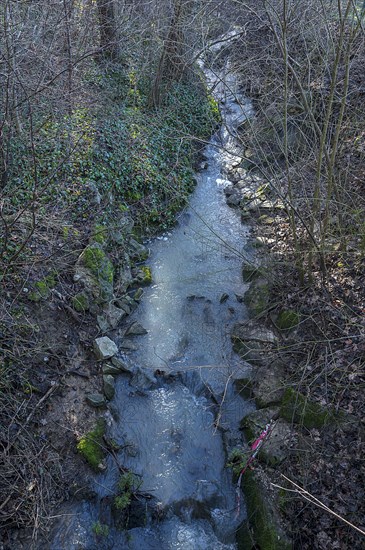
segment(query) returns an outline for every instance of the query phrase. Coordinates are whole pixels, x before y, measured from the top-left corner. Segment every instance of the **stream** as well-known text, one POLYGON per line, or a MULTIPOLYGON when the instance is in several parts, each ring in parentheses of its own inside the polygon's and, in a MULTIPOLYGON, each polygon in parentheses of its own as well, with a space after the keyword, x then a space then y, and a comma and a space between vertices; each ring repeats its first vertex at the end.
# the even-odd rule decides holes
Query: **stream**
MULTIPOLYGON (((137 349, 122 354, 131 367, 132 374, 122 374, 116 380, 116 395, 107 411, 108 435, 122 447, 117 453, 118 461, 141 478, 140 491, 153 497, 135 504, 127 531, 111 527, 107 537, 95 537, 92 527, 97 521, 114 525, 109 503, 114 495, 120 474, 116 461, 109 456, 107 471, 95 477, 93 489, 98 495, 97 502, 73 503, 56 528, 51 546, 53 550, 99 549, 188 550, 234 550, 236 530, 245 518, 244 500, 237 514, 236 494, 231 471, 226 466, 228 451, 243 441, 239 426, 241 418, 253 410, 252 404, 242 399, 235 390, 234 380, 243 377, 247 367, 233 352, 230 337, 233 324, 247 317, 242 297, 246 289, 241 276, 242 258, 250 256, 245 247, 249 229, 241 224, 239 213, 227 206, 223 190, 229 183, 225 176, 228 166, 239 159, 235 134, 238 126, 252 114, 252 104, 236 91, 238 86, 226 60, 217 75, 203 67, 209 85, 220 104, 223 122, 221 128, 211 139, 204 152, 206 160, 201 171, 196 174, 198 184, 187 208, 180 216, 175 229, 149 243, 151 253, 148 263, 152 270, 153 284, 146 289, 141 304, 130 320, 140 322, 147 330, 148 334, 132 338, 137 349)), ((114 339, 121 349, 123 345, 121 334, 114 339)))

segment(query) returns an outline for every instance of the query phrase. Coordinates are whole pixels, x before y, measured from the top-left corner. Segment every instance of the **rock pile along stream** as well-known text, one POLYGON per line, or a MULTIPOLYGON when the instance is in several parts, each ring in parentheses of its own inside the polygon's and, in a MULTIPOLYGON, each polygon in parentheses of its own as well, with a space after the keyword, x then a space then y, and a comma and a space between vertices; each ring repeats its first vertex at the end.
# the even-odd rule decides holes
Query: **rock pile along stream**
MULTIPOLYGON (((117 376, 114 395, 105 414, 109 435, 119 446, 114 455, 109 457, 106 471, 95 476, 93 490, 99 495, 92 501, 72 505, 55 529, 52 550, 139 548, 148 549, 215 550, 236 548, 236 531, 246 515, 242 504, 237 518, 235 487, 232 480, 232 472, 226 465, 229 451, 243 440, 238 427, 242 418, 253 408, 236 393, 234 381, 243 377, 247 367, 233 352, 230 336, 233 325, 247 316, 242 298, 246 288, 242 281, 241 264, 248 254, 244 249, 249 230, 241 224, 239 213, 227 207, 224 189, 230 182, 225 178, 229 168, 240 160, 235 135, 237 128, 252 112, 252 105, 237 92, 237 84, 226 59, 216 74, 204 68, 208 83, 221 106, 223 125, 205 149, 205 160, 197 176, 198 184, 188 208, 180 215, 176 229, 150 242, 151 254, 149 262, 154 280, 131 319, 147 329, 114 338, 126 371, 117 376), (121 489, 119 463, 134 473, 142 496, 132 501, 126 529, 118 529, 123 521, 123 508, 115 509, 115 496, 121 489), (107 536, 95 536, 95 524, 110 525, 107 536)), ((215 53, 228 42, 226 36, 221 43, 214 46, 215 53)))

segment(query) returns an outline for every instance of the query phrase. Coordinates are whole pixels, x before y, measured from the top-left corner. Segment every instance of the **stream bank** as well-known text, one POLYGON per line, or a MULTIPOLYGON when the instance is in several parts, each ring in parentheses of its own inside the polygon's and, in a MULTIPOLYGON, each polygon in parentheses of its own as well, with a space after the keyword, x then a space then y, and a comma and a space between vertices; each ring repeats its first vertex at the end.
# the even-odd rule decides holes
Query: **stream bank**
MULTIPOLYGON (((324 281, 318 261, 313 261, 304 285, 300 281, 295 252, 296 238, 304 258, 311 246, 301 226, 302 219, 308 221, 313 215, 308 197, 313 190, 310 174, 318 152, 302 123, 306 117, 300 118, 301 95, 294 84, 289 95, 289 173, 294 186, 294 199, 288 199, 288 175, 284 168, 282 130, 284 97, 282 72, 267 71, 267 52, 280 57, 279 47, 274 54, 270 27, 255 4, 257 18, 252 17, 253 11, 244 17, 246 34, 231 52, 242 90, 252 98, 258 115, 252 125, 247 123, 240 135, 242 149, 245 153, 240 166, 234 167, 228 178, 235 183, 227 189, 228 201, 238 209, 252 231, 252 243, 262 260, 256 270, 244 265, 244 278, 252 282, 245 299, 255 322, 275 333, 277 341, 264 346, 251 338, 249 330, 239 329, 233 337, 241 355, 255 364, 254 374, 244 382, 244 391, 254 399, 259 410, 245 419, 243 427, 248 438, 257 436, 267 419, 278 411, 284 426, 281 444, 269 450, 271 443, 260 454, 256 477, 266 479, 266 487, 279 486, 276 500, 296 548, 326 550, 330 548, 362 548, 364 541, 363 527, 364 509, 364 424, 363 419, 364 399, 362 390, 364 378, 364 257, 361 243, 362 228, 354 229, 351 212, 354 204, 363 211, 363 192, 358 188, 359 174, 363 172, 356 147, 357 140, 348 119, 341 129, 347 146, 339 153, 337 164, 341 189, 346 189, 343 206, 341 230, 326 236, 326 276, 324 281), (298 232, 293 236, 290 218, 293 203, 296 210, 298 232), (250 181, 244 176, 250 166, 255 177, 250 181), (320 508, 315 498, 327 505, 329 509, 320 508), (346 246, 339 244, 345 234, 346 246), (307 155, 306 148, 309 144, 311 153, 307 155)), ((322 112, 315 98, 327 103, 329 93, 324 82, 318 87, 308 80, 303 87, 312 99, 313 113, 320 125, 322 112)), ((349 107, 351 124, 363 126, 362 104, 354 95, 349 107)), ((298 63, 304 51, 296 41, 297 34, 292 30, 291 56, 298 63)), ((364 72, 354 63, 352 86, 357 87, 357 74, 364 72)), ((333 200, 334 219, 338 202, 333 200)), ((332 31, 337 32, 337 22, 332 31)))

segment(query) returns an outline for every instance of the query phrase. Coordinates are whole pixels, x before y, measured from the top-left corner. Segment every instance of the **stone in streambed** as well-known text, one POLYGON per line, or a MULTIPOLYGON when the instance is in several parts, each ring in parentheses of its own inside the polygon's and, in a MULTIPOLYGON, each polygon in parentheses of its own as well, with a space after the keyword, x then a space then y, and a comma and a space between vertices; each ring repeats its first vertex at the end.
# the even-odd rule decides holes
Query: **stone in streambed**
POLYGON ((138 348, 132 341, 124 338, 120 344, 121 349, 129 351, 134 351, 138 350, 138 348))
POLYGON ((125 295, 124 297, 117 302, 120 308, 121 308, 125 311, 127 315, 131 314, 138 305, 138 303, 128 295, 125 295))
POLYGON ((148 332, 140 323, 136 322, 134 322, 127 330, 125 333, 126 336, 131 336, 144 335, 148 333, 148 332))
POLYGON ((285 389, 283 368, 283 364, 278 360, 274 361, 270 363, 270 364, 259 369, 254 376, 253 387, 253 391, 257 407, 262 408, 274 405, 279 404, 284 394, 285 389))
POLYGON ((105 364, 102 369, 103 375, 111 375, 115 376, 120 374, 122 371, 120 368, 115 366, 111 364, 105 364))
POLYGON ((121 372, 129 372, 129 373, 133 372, 134 368, 132 365, 130 365, 124 360, 117 356, 114 356, 111 360, 113 367, 118 369, 120 373, 121 372))
POLYGON ((124 309, 116 307, 114 304, 110 304, 107 309, 106 312, 106 317, 108 322, 111 329, 115 329, 126 316, 126 313, 124 309))
POLYGON ((86 396, 86 402, 91 406, 95 408, 102 408, 106 406, 106 401, 103 395, 98 393, 93 393, 95 394, 90 394, 86 396))
POLYGON ((144 290, 142 288, 138 288, 134 294, 133 299, 136 301, 140 301, 144 293, 144 290))
POLYGON ((126 311, 123 309, 118 307, 111 303, 107 307, 102 315, 97 315, 97 321, 101 331, 104 333, 109 331, 115 329, 120 323, 127 315, 126 311))
POLYGON ((112 400, 115 394, 115 381, 112 375, 107 374, 103 376, 103 388, 104 394, 107 400, 112 400))
POLYGON ((260 315, 266 311, 269 307, 270 293, 269 282, 264 278, 260 277, 252 282, 244 297, 244 302, 249 312, 250 316, 255 317, 260 315))
POLYGON ((110 358, 117 354, 118 348, 116 344, 110 338, 106 337, 98 337, 94 342, 94 349, 98 359, 101 360, 105 360, 110 358))
POLYGON ((135 239, 131 238, 129 241, 129 254, 132 259, 136 261, 144 261, 148 258, 149 254, 149 250, 143 245, 137 242, 135 239))
POLYGON ((157 381, 153 374, 148 371, 138 367, 135 373, 130 382, 131 385, 141 390, 147 390, 157 385, 157 381))

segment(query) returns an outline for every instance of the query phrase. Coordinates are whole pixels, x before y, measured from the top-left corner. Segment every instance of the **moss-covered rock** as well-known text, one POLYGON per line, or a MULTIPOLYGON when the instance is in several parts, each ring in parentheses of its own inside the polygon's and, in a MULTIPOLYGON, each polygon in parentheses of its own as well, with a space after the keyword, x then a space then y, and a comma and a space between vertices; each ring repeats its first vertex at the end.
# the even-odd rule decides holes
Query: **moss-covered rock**
MULTIPOLYGON (((284 420, 278 419, 275 424, 269 437, 262 446, 258 456, 259 459, 273 468, 285 460, 288 452, 288 447, 293 435, 289 425, 284 420)), ((241 423, 241 428, 244 432, 246 439, 251 443, 258 438, 266 426, 277 412, 277 409, 269 408, 271 409, 262 409, 255 411, 244 417, 241 423)))
POLYGON ((113 267, 109 259, 104 251, 101 247, 95 245, 91 245, 84 250, 82 257, 82 261, 85 267, 87 267, 94 276, 102 279, 109 283, 113 283, 113 267))
POLYGON ((93 524, 92 529, 94 533, 97 537, 107 537, 109 534, 109 527, 107 524, 103 524, 98 521, 93 524))
POLYGON ((99 243, 94 243, 85 248, 79 258, 76 267, 76 278, 83 281, 87 289, 91 291, 95 299, 100 302, 109 301, 113 298, 114 267, 111 261, 99 243))
POLYGON ((131 238, 128 245, 129 255, 134 261, 141 262, 147 260, 147 259, 149 255, 149 251, 145 246, 141 244, 136 240, 132 238, 131 238))
POLYGON ((244 521, 241 525, 236 532, 236 542, 238 550, 252 550, 255 546, 255 542, 252 531, 250 528, 248 521, 244 521))
MULTIPOLYGON (((247 470, 242 479, 242 485, 246 500, 249 523, 255 543, 259 546, 261 550, 292 550, 293 547, 292 542, 285 532, 280 522, 278 509, 273 495, 268 491, 269 482, 263 478, 262 472, 247 470)), ((248 550, 242 546, 238 547, 243 550, 248 550)))
POLYGON ((310 400, 302 394, 292 388, 288 388, 285 390, 280 409, 280 414, 282 418, 289 422, 297 423, 308 429, 317 428, 322 428, 326 425, 333 423, 337 420, 341 420, 339 416, 331 407, 324 407, 310 400))
POLYGON ((252 281, 252 282, 244 297, 244 302, 246 305, 251 316, 255 317, 260 315, 267 310, 269 305, 270 291, 269 284, 265 278, 261 278, 261 277, 252 281))
POLYGON ((145 265, 140 267, 137 277, 137 282, 141 285, 150 285, 152 282, 152 275, 151 268, 145 265))
MULTIPOLYGON (((134 495, 138 490, 141 485, 142 481, 137 478, 132 472, 127 472, 120 476, 117 486, 117 490, 112 503, 112 514, 115 525, 118 529, 123 529, 128 525, 130 528, 130 508, 134 495)), ((146 511, 145 509, 143 520, 146 519, 145 515, 146 511)), ((146 521, 142 521, 143 526, 146 521)))
POLYGON ((267 354, 277 346, 277 338, 273 332, 265 327, 258 324, 252 321, 247 321, 243 323, 236 323, 233 328, 231 336, 234 351, 239 354, 241 358, 250 363, 257 366, 261 365, 263 361, 267 359, 267 354))
POLYGON ((96 424, 95 428, 91 431, 82 436, 77 445, 77 450, 85 459, 90 466, 95 470, 100 470, 105 454, 103 447, 103 438, 106 428, 106 424, 103 419, 99 419, 96 424))
POLYGON ((284 367, 282 362, 278 359, 272 361, 267 365, 263 366, 255 375, 253 382, 253 393, 257 407, 262 408, 280 404, 285 390, 284 381, 284 367))
POLYGON ((97 243, 101 245, 105 245, 108 239, 108 228, 101 224, 96 224, 94 227, 93 233, 90 239, 91 244, 92 243, 97 243))
POLYGON ((291 330, 297 327, 300 321, 300 315, 296 311, 290 310, 282 310, 279 314, 275 322, 276 326, 281 330, 291 330))
POLYGON ((28 296, 31 301, 35 302, 39 302, 39 301, 48 299, 51 293, 51 289, 55 287, 56 283, 56 277, 55 273, 51 273, 34 284, 34 291, 30 292, 28 296))
POLYGON ((86 293, 82 292, 81 292, 72 297, 71 303, 72 301, 72 306, 77 312, 82 313, 86 312, 89 308, 90 307, 89 300, 89 299, 86 293))
POLYGON ((142 288, 138 288, 135 293, 134 292, 133 299, 136 301, 140 301, 143 295, 144 291, 142 288))

